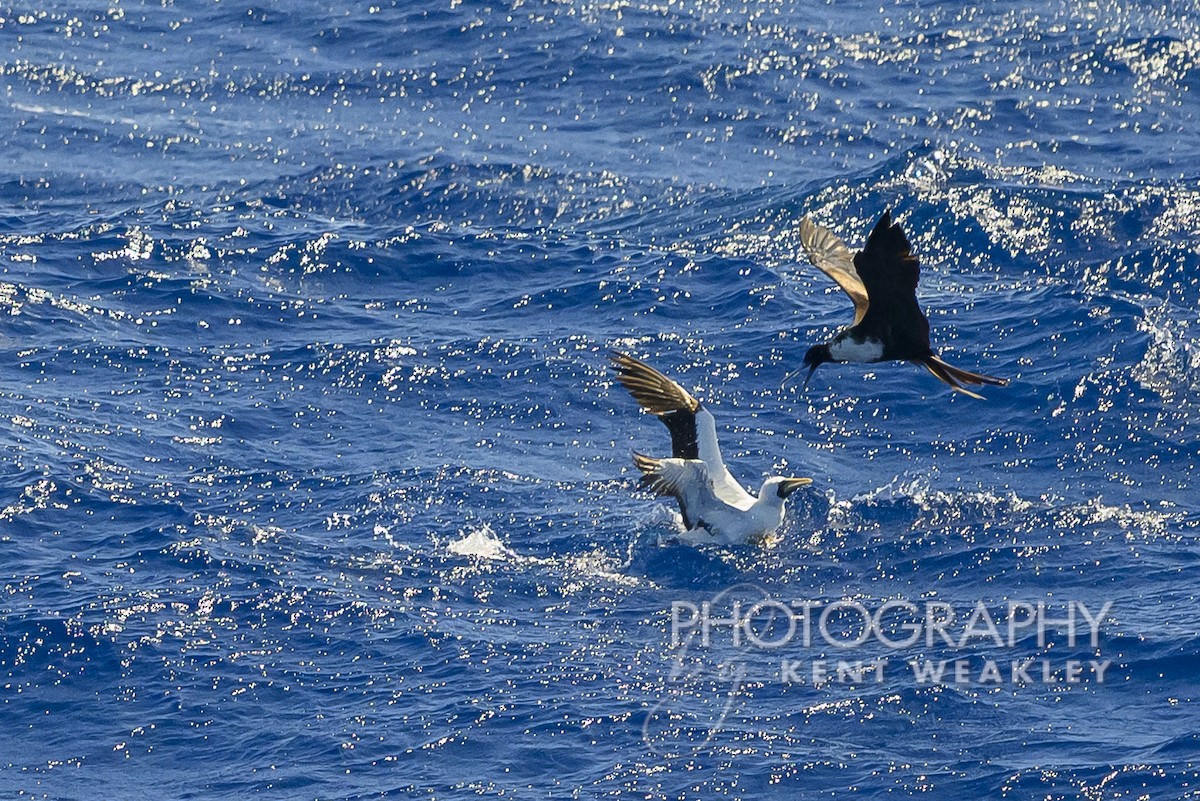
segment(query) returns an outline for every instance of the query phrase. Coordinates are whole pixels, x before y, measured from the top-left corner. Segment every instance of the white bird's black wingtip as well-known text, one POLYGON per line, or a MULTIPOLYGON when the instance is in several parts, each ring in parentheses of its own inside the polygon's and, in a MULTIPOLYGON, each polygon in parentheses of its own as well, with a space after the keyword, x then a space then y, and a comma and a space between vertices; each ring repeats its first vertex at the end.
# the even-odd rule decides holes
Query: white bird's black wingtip
POLYGON ((617 379, 643 408, 652 413, 660 415, 676 412, 696 413, 700 408, 700 403, 680 385, 646 363, 619 351, 612 351, 609 356, 611 368, 617 373, 617 379))
POLYGON ((701 404, 680 385, 640 360, 623 353, 615 351, 610 354, 611 367, 617 374, 617 379, 645 411, 655 414, 668 430, 672 440, 672 458, 694 459, 698 457, 699 449, 696 415, 702 409, 701 404))
POLYGON ((656 471, 661 464, 661 460, 633 450, 632 457, 634 465, 644 474, 650 474, 656 471))
POLYGON ((656 458, 634 451, 632 455, 632 459, 635 466, 642 474, 639 483, 643 488, 651 491, 660 496, 677 496, 678 488, 662 474, 663 463, 661 459, 656 458))

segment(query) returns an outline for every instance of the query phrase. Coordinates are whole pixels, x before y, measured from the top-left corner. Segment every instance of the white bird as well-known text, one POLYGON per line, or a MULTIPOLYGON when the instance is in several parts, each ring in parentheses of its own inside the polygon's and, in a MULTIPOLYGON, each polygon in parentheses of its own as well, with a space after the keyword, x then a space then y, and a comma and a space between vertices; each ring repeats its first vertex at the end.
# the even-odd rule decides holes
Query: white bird
POLYGON ((643 409, 656 415, 670 431, 673 457, 657 459, 634 452, 634 463, 643 474, 642 483, 660 495, 674 497, 678 502, 685 530, 678 538, 692 544, 714 543, 727 544, 768 542, 782 523, 786 498, 798 489, 811 483, 811 478, 772 477, 765 480, 756 498, 730 475, 721 455, 712 414, 681 386, 641 361, 622 353, 613 353, 610 358, 618 379, 643 409))

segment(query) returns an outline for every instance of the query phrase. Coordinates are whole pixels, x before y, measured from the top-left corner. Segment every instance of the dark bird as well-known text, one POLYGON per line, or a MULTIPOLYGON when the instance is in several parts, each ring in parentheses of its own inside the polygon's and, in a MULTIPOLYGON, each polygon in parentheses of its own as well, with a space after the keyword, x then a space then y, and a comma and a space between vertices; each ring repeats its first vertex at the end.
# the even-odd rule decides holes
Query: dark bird
MULTIPOLYGON (((955 391, 977 398, 983 397, 963 386, 1006 385, 1008 380, 965 370, 951 365, 939 358, 930 345, 928 320, 918 305, 916 293, 919 277, 919 264, 900 225, 892 222, 890 210, 885 212, 870 233, 864 248, 854 255, 836 234, 805 217, 800 223, 799 231, 802 244, 810 261, 838 284, 854 303, 855 316, 852 324, 838 332, 829 342, 811 347, 804 356, 803 365, 808 368, 805 387, 819 365, 828 362, 850 362, 867 363, 902 360, 921 365, 955 391)), ((802 371, 803 367, 788 376, 785 381, 802 371)))
POLYGON ((785 499, 799 488, 811 483, 811 478, 771 477, 765 481, 756 497, 750 494, 730 474, 721 456, 712 414, 681 386, 641 361, 620 353, 613 353, 610 358, 618 379, 643 409, 658 416, 671 434, 673 457, 658 459, 635 453, 633 462, 643 474, 642 483, 661 495, 673 497, 678 501, 685 531, 679 538, 693 544, 718 542, 727 544, 768 541, 782 523, 785 499))

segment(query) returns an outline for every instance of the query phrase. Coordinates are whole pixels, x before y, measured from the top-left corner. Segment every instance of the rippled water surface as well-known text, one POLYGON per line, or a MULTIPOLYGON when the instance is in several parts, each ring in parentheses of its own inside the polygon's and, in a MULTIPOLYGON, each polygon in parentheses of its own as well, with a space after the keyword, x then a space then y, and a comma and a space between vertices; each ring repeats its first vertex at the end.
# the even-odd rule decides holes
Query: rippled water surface
MULTIPOLYGON (((132 3, 113 0, 0 6, 0 425, 0 794, 7 798, 907 798, 1114 799, 1191 797, 1200 779, 1197 463, 1200 459, 1200 10, 1194 2, 900 3, 657 2, 132 3), (779 661, 879 657, 815 644, 772 651, 717 640, 684 653, 670 641, 671 605, 739 597, 884 602, 1113 604, 1096 642, 971 646, 972 658, 1111 659, 1104 683, 924 684, 899 669, 880 682, 783 682, 779 661), (668 437, 607 375, 609 348, 641 355, 696 390, 716 415, 735 475, 756 486, 765 473, 809 474, 774 548, 697 549, 659 545, 675 525, 667 505, 635 490, 630 450, 663 453, 668 437), (923 262, 921 300, 948 361, 1014 379, 975 402, 908 365, 823 366, 806 391, 780 384, 807 348, 849 320, 850 303, 801 257, 796 225, 808 213, 856 244, 886 206, 898 214, 923 262)), ((891 659, 962 655, 920 642, 891 659)))

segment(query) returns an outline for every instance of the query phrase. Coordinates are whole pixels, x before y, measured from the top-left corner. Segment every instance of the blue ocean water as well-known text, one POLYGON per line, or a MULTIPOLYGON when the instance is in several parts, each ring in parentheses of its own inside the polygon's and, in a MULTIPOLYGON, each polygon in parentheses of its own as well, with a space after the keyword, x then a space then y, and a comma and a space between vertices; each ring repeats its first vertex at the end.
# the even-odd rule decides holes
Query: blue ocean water
POLYGON ((6 798, 865 798, 1154 799, 1194 797, 1200 777, 1197 476, 1200 369, 1200 11, 1193 2, 803 2, 456 0, 427 4, 51 2, 0 7, 0 310, 0 422, 0 795, 6 798), (637 491, 630 450, 664 453, 667 432, 637 408, 605 370, 610 347, 634 352, 694 389, 715 413, 734 474, 754 485, 767 473, 810 474, 773 549, 660 547, 674 524, 668 505, 637 491), (970 645, 755 648, 720 631, 708 645, 672 643, 671 616, 685 605, 730 598, 972 605, 1112 603, 1095 645, 1062 638, 970 645), (807 390, 779 385, 807 348, 849 320, 850 303, 801 257, 796 225, 808 213, 855 244, 885 207, 898 214, 924 264, 920 297, 949 362, 1014 379, 982 402, 955 395, 911 365, 823 366, 807 390), (902 660, 958 657, 1112 661, 1104 682, 920 683, 902 660), (884 681, 785 682, 780 660, 893 659, 884 681))

